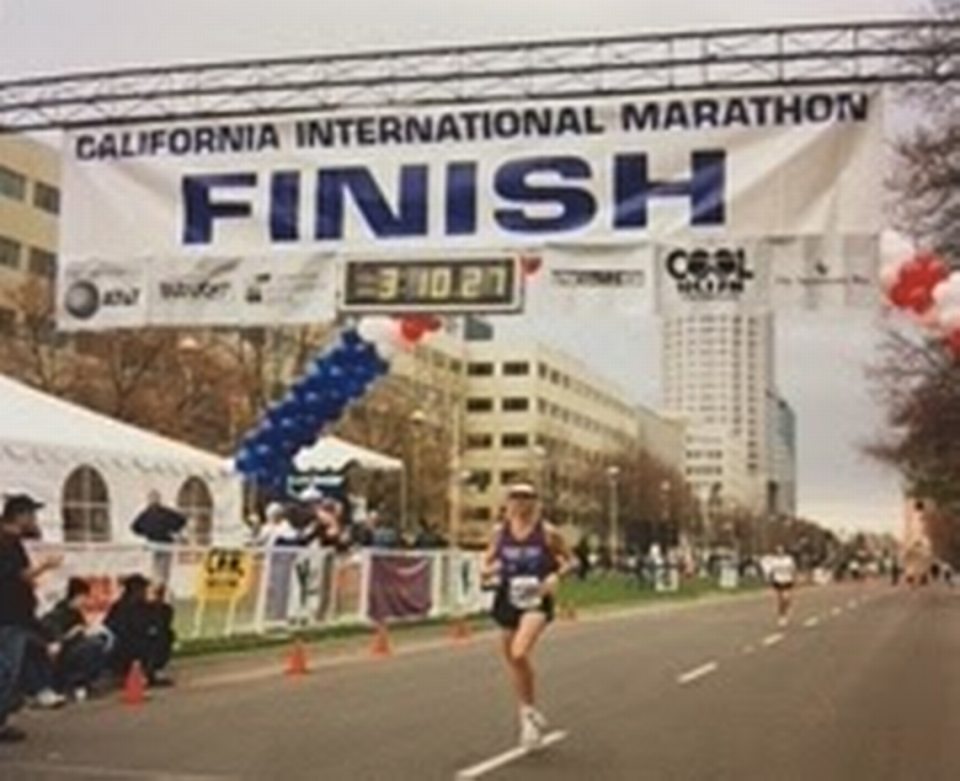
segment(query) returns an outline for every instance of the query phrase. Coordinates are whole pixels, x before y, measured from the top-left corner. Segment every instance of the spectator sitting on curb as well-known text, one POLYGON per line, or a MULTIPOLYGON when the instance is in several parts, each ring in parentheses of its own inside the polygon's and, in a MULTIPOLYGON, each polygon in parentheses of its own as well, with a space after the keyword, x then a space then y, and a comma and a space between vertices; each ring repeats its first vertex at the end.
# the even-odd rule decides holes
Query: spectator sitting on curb
POLYGON ((78 701, 86 700, 89 691, 97 684, 105 668, 110 635, 89 626, 83 611, 89 600, 91 588, 88 582, 80 578, 69 578, 66 596, 54 606, 41 620, 48 640, 60 648, 54 661, 56 686, 59 691, 70 694, 78 701))
POLYGON ((170 686, 172 682, 160 674, 170 661, 173 642, 172 611, 159 610, 156 602, 150 602, 150 581, 141 574, 133 574, 122 581, 123 590, 120 597, 111 607, 104 622, 115 638, 114 645, 108 659, 109 669, 122 680, 126 678, 135 662, 139 663, 151 687, 170 686))

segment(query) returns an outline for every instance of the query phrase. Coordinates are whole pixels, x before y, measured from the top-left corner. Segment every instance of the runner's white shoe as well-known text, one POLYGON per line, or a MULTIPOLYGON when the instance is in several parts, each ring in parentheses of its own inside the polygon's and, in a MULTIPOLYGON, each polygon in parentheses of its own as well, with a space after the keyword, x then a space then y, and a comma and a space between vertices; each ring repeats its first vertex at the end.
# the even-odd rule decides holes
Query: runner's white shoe
POLYGON ((547 724, 545 717, 538 711, 534 708, 528 706, 523 708, 520 715, 520 744, 522 748, 529 750, 533 750, 540 747, 546 730, 547 724))
POLYGON ((32 705, 37 708, 44 709, 55 709, 62 706, 67 702, 65 697, 48 688, 41 691, 32 699, 32 705))

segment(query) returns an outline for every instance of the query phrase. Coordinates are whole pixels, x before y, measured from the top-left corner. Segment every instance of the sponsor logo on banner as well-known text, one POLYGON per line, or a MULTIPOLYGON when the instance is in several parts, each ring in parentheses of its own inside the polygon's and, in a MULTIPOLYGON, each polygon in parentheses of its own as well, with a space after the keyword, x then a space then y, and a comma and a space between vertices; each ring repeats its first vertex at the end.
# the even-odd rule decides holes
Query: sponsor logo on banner
POLYGON ((124 322, 130 318, 141 318, 145 302, 143 273, 139 269, 131 268, 119 263, 94 260, 77 263, 62 273, 60 284, 61 295, 59 308, 62 322, 67 327, 85 327, 92 325, 111 327, 124 322))
POLYGON ((681 298, 688 301, 738 301, 757 277, 754 270, 749 264, 747 250, 741 246, 719 246, 715 247, 669 247, 662 251, 663 267, 681 298))
POLYGON ((227 297, 232 289, 232 282, 225 276, 235 273, 240 263, 238 259, 214 260, 200 261, 183 274, 174 276, 161 276, 156 281, 155 290, 158 300, 165 302, 205 302, 222 301, 227 297))
POLYGON ((132 286, 112 286, 101 288, 94 280, 82 279, 69 284, 64 297, 64 307, 70 315, 80 320, 88 320, 94 317, 102 308, 121 307, 134 307, 139 303, 142 289, 132 286))
POLYGON ((868 287, 873 285, 874 281, 868 276, 855 273, 845 273, 844 269, 832 269, 826 262, 820 261, 815 264, 812 274, 795 277, 775 273, 773 279, 775 285, 782 286, 791 286, 796 285, 802 287, 813 288, 826 286, 859 287, 868 287))
POLYGON ((228 602, 240 600, 249 592, 253 577, 253 557, 250 552, 232 549, 219 549, 215 548, 206 552, 199 574, 197 593, 198 599, 206 601, 224 601, 228 602))
POLYGON ((642 270, 602 269, 592 268, 590 269, 555 269, 550 272, 553 284, 559 287, 590 288, 643 288, 646 283, 646 273, 642 270))
POLYGON ((614 312, 626 316, 642 316, 653 312, 654 287, 651 283, 654 275, 653 245, 648 242, 610 243, 581 243, 547 245, 543 251, 544 273, 535 275, 526 285, 532 309, 538 305, 550 311, 562 310, 572 314, 609 314, 614 312))
POLYGON ((778 310, 796 309, 817 310, 832 308, 870 308, 878 305, 879 289, 878 283, 879 243, 877 237, 862 235, 851 235, 832 240, 821 236, 801 236, 766 241, 768 262, 770 266, 771 303, 778 310))
POLYGON ((205 301, 222 300, 227 296, 232 286, 229 282, 213 282, 205 280, 195 281, 178 280, 176 281, 161 281, 158 286, 160 299, 166 301, 193 300, 205 301))

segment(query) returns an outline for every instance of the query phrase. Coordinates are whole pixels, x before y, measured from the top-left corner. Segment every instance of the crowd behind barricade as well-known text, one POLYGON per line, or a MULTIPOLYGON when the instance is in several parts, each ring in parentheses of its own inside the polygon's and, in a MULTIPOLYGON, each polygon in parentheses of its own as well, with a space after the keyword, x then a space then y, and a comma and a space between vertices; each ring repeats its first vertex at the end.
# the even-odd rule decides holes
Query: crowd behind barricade
POLYGON ((250 533, 249 544, 268 547, 278 546, 323 547, 343 553, 360 548, 429 550, 448 547, 448 542, 429 522, 420 521, 418 530, 412 534, 401 531, 395 524, 374 509, 360 517, 352 517, 349 504, 311 488, 300 495, 299 501, 286 503, 272 502, 265 507, 262 520, 256 516, 248 522, 250 533))
MULTIPOLYGON (((0 523, 0 743, 22 740, 26 735, 8 719, 25 705, 41 708, 58 708, 70 701, 81 701, 122 684, 135 668, 141 671, 150 687, 168 686, 173 682, 164 675, 176 640, 173 609, 167 602, 165 584, 150 580, 141 573, 130 573, 121 579, 121 592, 100 621, 90 621, 91 585, 81 578, 70 578, 59 601, 48 610, 42 612, 37 593, 41 578, 63 566, 63 556, 48 555, 32 560, 24 543, 41 539, 37 513, 44 505, 25 493, 5 495, 0 523)), ((162 516, 159 496, 152 496, 150 504, 133 524, 162 516)))

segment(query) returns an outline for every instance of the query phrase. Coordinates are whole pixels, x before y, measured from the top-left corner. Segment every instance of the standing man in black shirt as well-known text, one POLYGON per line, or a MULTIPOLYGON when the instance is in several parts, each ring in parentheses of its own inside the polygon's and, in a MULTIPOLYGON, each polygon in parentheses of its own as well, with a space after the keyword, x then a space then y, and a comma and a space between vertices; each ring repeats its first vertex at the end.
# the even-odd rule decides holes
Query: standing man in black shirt
MULTIPOLYGON (((0 743, 24 739, 23 731, 7 724, 7 718, 22 702, 25 665, 32 659, 38 661, 40 666, 49 661, 45 656, 48 650, 43 641, 43 630, 37 617, 37 598, 35 592, 35 582, 43 574, 60 566, 62 559, 58 556, 45 557, 36 564, 32 564, 23 543, 23 539, 38 539, 40 534, 36 513, 43 505, 26 494, 14 494, 6 497, 0 519, 0 743)), ((53 692, 43 688, 39 693, 51 701, 42 704, 53 705, 53 692)), ((55 653, 57 649, 48 649, 55 653)))

